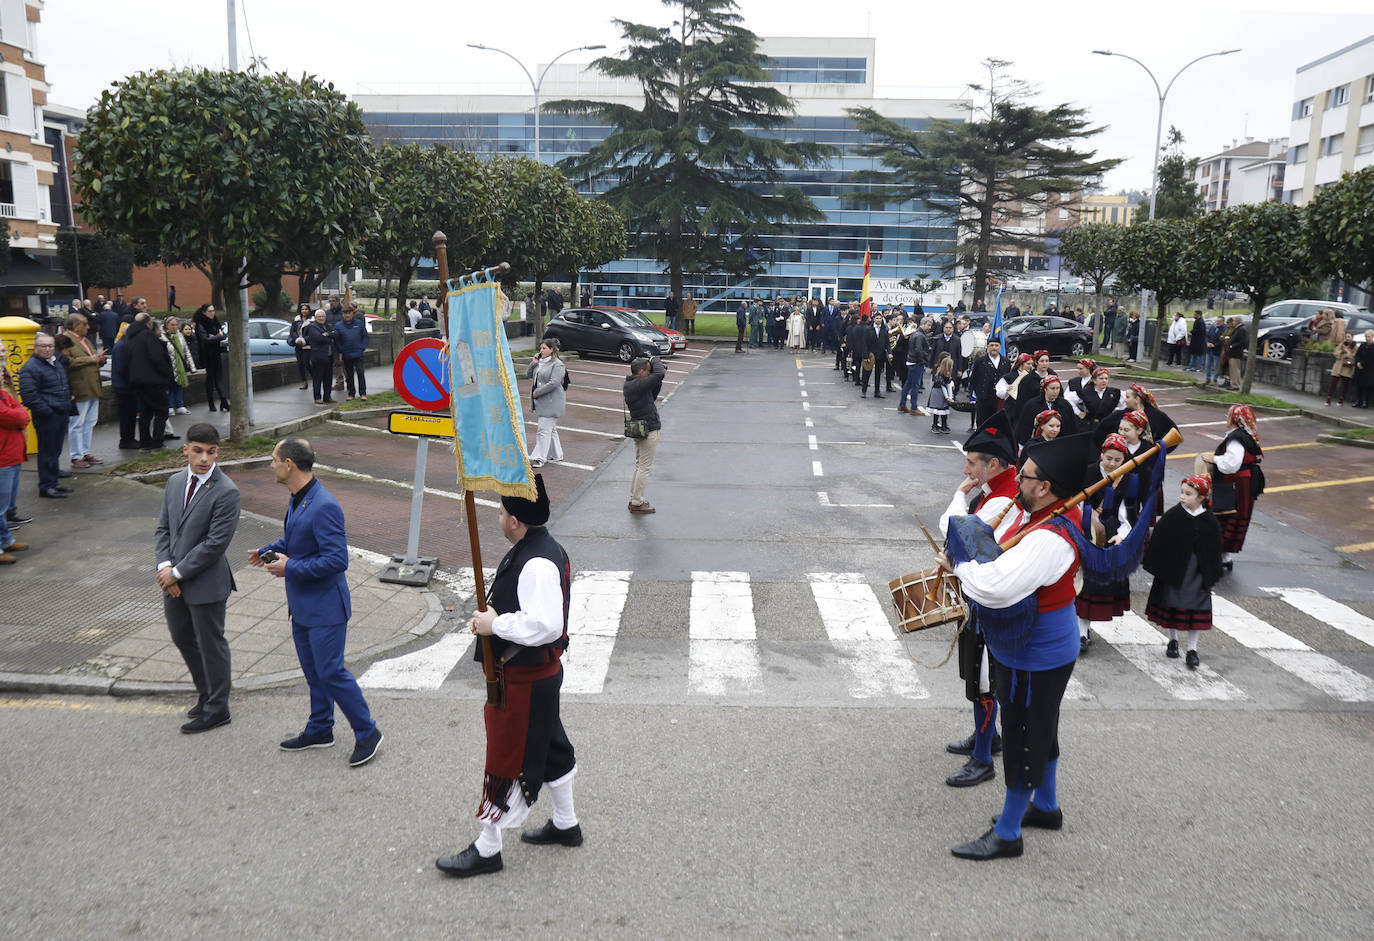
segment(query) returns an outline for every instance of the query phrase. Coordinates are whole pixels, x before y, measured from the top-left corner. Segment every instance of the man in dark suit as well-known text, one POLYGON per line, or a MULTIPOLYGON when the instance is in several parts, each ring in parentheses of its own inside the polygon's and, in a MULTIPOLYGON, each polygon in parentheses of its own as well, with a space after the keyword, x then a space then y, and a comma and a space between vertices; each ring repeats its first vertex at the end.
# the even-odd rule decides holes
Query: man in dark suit
POLYGON ((348 566, 348 548, 341 506, 313 474, 314 452, 306 439, 292 437, 281 440, 274 450, 272 463, 275 479, 291 492, 282 538, 265 547, 248 552, 250 565, 264 567, 274 576, 284 578, 295 648, 310 691, 311 713, 304 732, 280 743, 281 750, 296 751, 333 746, 334 706, 341 708, 355 733, 355 746, 348 764, 355 768, 374 758, 383 738, 354 677, 343 664, 347 625, 351 612, 350 592, 344 574, 348 566))
POLYGON ((224 633, 227 598, 236 586, 226 554, 239 520, 240 494, 234 483, 217 467, 220 434, 212 424, 198 423, 188 429, 182 450, 189 466, 168 479, 155 533, 158 567, 156 581, 163 593, 164 611, 171 637, 185 660, 199 697, 181 731, 190 735, 229 724, 230 649, 224 633))
POLYGON ((997 383, 1008 373, 1008 365, 1001 355, 1001 343, 999 339, 989 338, 987 345, 986 354, 975 359, 970 372, 970 387, 976 399, 975 419, 979 426, 984 425, 999 408, 1000 401, 996 393, 997 383))
MULTIPOLYGON (((863 331, 866 335, 864 356, 870 353, 874 356, 873 381, 874 399, 883 398, 884 376, 886 371, 886 380, 890 385, 891 379, 889 367, 890 342, 888 329, 882 315, 875 315, 871 324, 866 324, 863 331)), ((865 373, 861 385, 866 395, 868 377, 865 373)))

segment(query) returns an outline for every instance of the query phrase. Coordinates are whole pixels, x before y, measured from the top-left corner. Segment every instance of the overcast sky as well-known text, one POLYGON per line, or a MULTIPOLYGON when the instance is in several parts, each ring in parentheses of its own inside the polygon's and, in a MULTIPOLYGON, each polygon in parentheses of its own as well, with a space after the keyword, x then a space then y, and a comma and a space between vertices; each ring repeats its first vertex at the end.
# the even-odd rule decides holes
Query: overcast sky
MULTIPOLYGON (((1127 158, 1106 180, 1108 191, 1149 186, 1157 96, 1146 72, 1129 60, 1091 55, 1099 47, 1129 54, 1149 65, 1163 86, 1190 58, 1235 46, 1243 52, 1194 64, 1169 93, 1164 122, 1182 130, 1190 156, 1210 156, 1236 139, 1287 136, 1297 67, 1374 33, 1369 0, 1316 0, 1295 13, 1291 4, 1257 0, 1211 0, 1205 3, 1164 0, 1137 4, 1004 2, 960 3, 864 0, 854 5, 776 0, 745 0, 739 5, 748 27, 761 36, 873 36, 877 38, 876 80, 880 97, 922 97, 920 86, 945 94, 984 77, 979 61, 990 56, 1013 61, 1012 74, 1039 85, 1042 105, 1071 101, 1108 129, 1095 140, 1101 155, 1127 158)), ((314 73, 352 96, 365 86, 397 83, 498 84, 509 92, 525 79, 515 64, 502 56, 466 49, 467 41, 506 48, 532 69, 571 46, 604 42, 613 52, 623 45, 611 18, 666 25, 674 14, 656 0, 515 0, 477 4, 409 0, 238 0, 240 59, 254 52, 274 70, 314 73)), ((219 68, 227 63, 226 0, 47 0, 39 37, 39 59, 45 63, 53 102, 88 108, 111 82, 138 70, 194 64, 219 68)), ((591 54, 579 53, 562 61, 585 61, 591 54)))

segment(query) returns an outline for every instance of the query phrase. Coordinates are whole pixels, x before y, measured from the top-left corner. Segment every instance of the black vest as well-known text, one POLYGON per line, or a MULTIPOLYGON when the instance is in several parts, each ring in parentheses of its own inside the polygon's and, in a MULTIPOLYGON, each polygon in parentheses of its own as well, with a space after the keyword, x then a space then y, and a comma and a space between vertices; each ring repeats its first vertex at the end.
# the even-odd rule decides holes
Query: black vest
MULTIPOLYGON (((498 660, 513 666, 538 666, 549 662, 555 657, 555 650, 566 649, 568 645, 567 624, 570 605, 570 561, 566 553, 544 526, 529 528, 524 538, 507 553, 498 566, 488 594, 488 604, 498 615, 519 611, 518 578, 526 563, 537 558, 549 559, 558 568, 563 600, 563 630, 561 636, 552 643, 535 647, 524 647, 495 635, 491 637, 493 654, 498 660)), ((478 662, 482 661, 482 645, 477 644, 475 657, 478 662)))

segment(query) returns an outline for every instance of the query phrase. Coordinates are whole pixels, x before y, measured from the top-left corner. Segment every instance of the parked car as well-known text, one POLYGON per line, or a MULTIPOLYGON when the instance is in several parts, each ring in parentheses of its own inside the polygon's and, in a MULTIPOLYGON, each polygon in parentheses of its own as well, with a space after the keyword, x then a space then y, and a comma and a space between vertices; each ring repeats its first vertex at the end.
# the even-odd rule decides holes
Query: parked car
POLYGON ((1006 287, 1008 291, 1029 292, 1037 290, 1039 286, 1037 279, 1030 278, 1023 276, 1012 276, 1007 279, 1006 283, 1006 287))
POLYGON ((1085 356, 1091 345, 1091 330, 1067 318, 1041 315, 1013 318, 1004 322, 1003 328, 1006 339, 1006 354, 1013 359, 1021 352, 1033 352, 1039 349, 1047 350, 1054 356, 1065 356, 1076 359, 1085 356))
POLYGON ((659 331, 669 338, 673 352, 686 349, 688 345, 685 335, 676 330, 655 324, 646 316, 640 312, 629 308, 597 308, 613 310, 632 323, 659 331))
POLYGON ((1363 333, 1373 322, 1369 309, 1346 303, 1304 299, 1280 301, 1265 307, 1261 312, 1260 328, 1257 334, 1260 353, 1273 361, 1289 359, 1299 344, 1311 335, 1309 324, 1319 309, 1340 310, 1346 321, 1347 336, 1354 332, 1363 333))
MULTIPOLYGON (((295 350, 290 341, 290 325, 288 321, 272 318, 251 318, 248 323, 250 356, 254 362, 272 359, 289 358, 295 357, 295 350)), ((229 338, 221 342, 222 349, 227 351, 229 347, 229 338)))
POLYGON ((563 310, 548 321, 543 335, 558 339, 562 350, 576 352, 579 356, 602 355, 614 356, 627 364, 638 356, 672 356, 672 341, 658 328, 643 326, 628 319, 621 311, 604 308, 572 308, 563 310))

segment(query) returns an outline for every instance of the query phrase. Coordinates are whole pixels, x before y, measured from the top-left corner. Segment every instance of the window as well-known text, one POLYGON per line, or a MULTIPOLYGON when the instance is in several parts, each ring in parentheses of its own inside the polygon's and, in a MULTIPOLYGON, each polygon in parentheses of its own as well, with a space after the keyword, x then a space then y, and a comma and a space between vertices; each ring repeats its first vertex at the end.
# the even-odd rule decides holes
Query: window
POLYGON ((1365 154, 1374 151, 1374 124, 1370 124, 1360 129, 1357 146, 1357 154, 1365 154))
POLYGON ((1340 133, 1329 136, 1323 141, 1323 156, 1339 155, 1342 152, 1344 144, 1344 133, 1340 133))
POLYGON ((1332 89, 1330 96, 1330 103, 1329 107, 1334 108, 1344 105, 1349 101, 1350 91, 1350 83, 1332 89))
POLYGON ((1294 116, 1295 120, 1303 118, 1310 117, 1312 112, 1313 98, 1308 98, 1295 103, 1294 116))
POLYGON ((1366 91, 1365 102, 1368 103, 1374 102, 1374 74, 1372 74, 1366 78, 1366 91))
POLYGON ((1211 176, 1212 168, 1212 163, 1204 164, 1202 175, 1205 178, 1211 176))
POLYGON ((1307 159, 1308 144, 1301 144, 1290 149, 1290 156, 1289 163, 1294 164, 1298 164, 1305 163, 1307 159))

